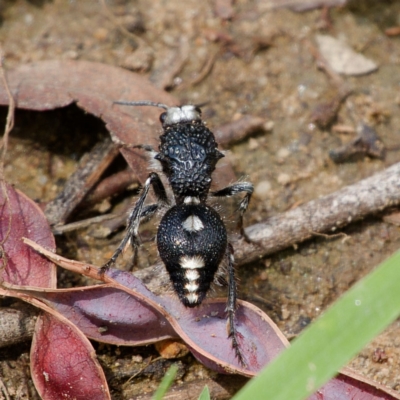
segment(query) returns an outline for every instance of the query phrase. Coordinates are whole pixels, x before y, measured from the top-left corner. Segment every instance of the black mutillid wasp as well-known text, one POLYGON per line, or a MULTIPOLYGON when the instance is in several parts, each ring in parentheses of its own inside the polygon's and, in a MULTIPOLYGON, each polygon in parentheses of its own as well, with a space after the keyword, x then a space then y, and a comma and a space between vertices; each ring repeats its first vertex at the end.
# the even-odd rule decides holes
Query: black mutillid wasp
POLYGON ((138 106, 154 106, 167 110, 160 115, 163 132, 160 138, 159 152, 147 145, 135 146, 151 153, 160 164, 173 193, 174 205, 168 197, 164 186, 157 172, 150 173, 142 189, 140 196, 129 215, 126 232, 122 241, 111 258, 101 269, 101 274, 112 266, 125 247, 130 243, 135 251, 139 245, 138 230, 141 220, 151 218, 158 210, 167 209, 160 222, 157 233, 157 245, 159 254, 169 274, 173 287, 181 302, 187 307, 195 307, 201 304, 214 280, 218 269, 225 259, 227 264, 228 286, 227 314, 228 318, 228 335, 231 339, 235 353, 241 363, 245 365, 238 343, 234 320, 235 314, 237 291, 234 273, 234 259, 232 246, 228 241, 226 228, 220 214, 207 203, 208 197, 227 197, 240 193, 246 193, 239 205, 239 226, 243 235, 243 216, 248 206, 253 190, 253 185, 248 182, 238 182, 219 190, 210 192, 211 176, 219 159, 224 156, 217 148, 214 136, 201 119, 201 111, 198 106, 186 105, 179 107, 169 107, 163 104, 148 101, 132 102, 119 101, 115 104, 138 106), (154 204, 144 205, 151 186, 158 201, 154 204))

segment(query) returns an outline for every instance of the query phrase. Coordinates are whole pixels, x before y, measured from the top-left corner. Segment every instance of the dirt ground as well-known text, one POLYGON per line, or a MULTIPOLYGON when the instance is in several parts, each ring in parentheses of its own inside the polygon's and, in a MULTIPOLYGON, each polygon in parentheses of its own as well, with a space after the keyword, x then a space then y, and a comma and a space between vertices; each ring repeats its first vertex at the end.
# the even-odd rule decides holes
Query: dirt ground
MULTIPOLYGON (((208 103, 203 109, 210 129, 248 114, 263 117, 267 129, 231 146, 227 155, 238 177, 244 176, 256 185, 255 195, 246 217, 246 226, 358 181, 399 161, 400 94, 399 89, 400 37, 387 34, 386 29, 400 26, 400 3, 395 1, 353 1, 341 8, 317 9, 299 13, 284 8, 268 9, 272 1, 236 0, 230 13, 225 14, 227 1, 163 1, 125 0, 106 1, 106 5, 95 1, 0 0, 0 38, 7 68, 38 60, 63 59, 89 60, 119 66, 139 72, 159 86, 166 88, 184 103, 208 103), (341 97, 338 85, 324 72, 319 69, 314 55, 316 34, 327 34, 344 40, 353 48, 379 65, 376 71, 360 76, 341 76, 343 87, 351 92, 340 104, 335 120, 320 128, 313 118, 314 107, 341 97), (387 149, 385 159, 362 156, 337 165, 329 156, 329 152, 355 139, 357 126, 363 122, 374 128, 387 149)), ((315 239, 239 269, 240 298, 253 302, 271 316, 289 339, 294 337, 347 289, 400 247, 400 228, 383 220, 381 214, 347 226, 342 237, 315 239)), ((102 123, 72 106, 64 109, 41 113, 18 111, 10 142, 5 178, 33 199, 44 202, 53 198, 74 170, 81 155, 92 147, 99 135, 107 134, 102 123)), ((169 361, 161 360, 153 347, 129 349, 97 345, 115 399, 129 399, 155 390, 169 361), (151 368, 142 367, 152 359, 151 368)), ((363 374, 400 392, 400 323, 396 322, 351 361, 350 366, 363 374)), ((0 376, 13 399, 38 399, 29 375, 29 344, 4 350, 0 358, 0 376)), ((84 230, 58 238, 59 253, 101 266, 121 238, 120 234, 108 239, 96 239, 84 230)), ((189 355, 180 361, 179 384, 214 376, 189 355)), ((155 262, 154 246, 145 246, 139 257, 145 267, 155 262)), ((59 273, 62 286, 73 286, 72 278, 59 273)), ((4 107, 0 111, 0 126, 4 126, 6 111, 4 107)))

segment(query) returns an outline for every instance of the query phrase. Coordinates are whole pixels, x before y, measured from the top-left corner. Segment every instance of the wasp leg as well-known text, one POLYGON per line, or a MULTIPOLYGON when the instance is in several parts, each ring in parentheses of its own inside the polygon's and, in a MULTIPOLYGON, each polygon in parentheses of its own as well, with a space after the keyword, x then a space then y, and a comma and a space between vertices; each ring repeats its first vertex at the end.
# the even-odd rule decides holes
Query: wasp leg
POLYGON ((227 306, 226 310, 228 314, 228 318, 227 325, 228 336, 232 341, 232 347, 234 350, 236 356, 243 367, 246 367, 246 363, 242 354, 239 344, 237 336, 237 331, 235 325, 235 317, 237 294, 237 289, 235 277, 234 262, 234 253, 232 245, 229 243, 227 247, 226 254, 228 262, 228 268, 227 270, 229 283, 228 286, 228 295, 227 306))
POLYGON ((245 233, 243 226, 243 217, 248 207, 254 188, 252 184, 248 182, 238 182, 222 189, 217 191, 211 192, 211 196, 218 197, 230 197, 239 193, 245 192, 246 194, 239 204, 239 217, 238 226, 240 233, 246 240, 246 241, 251 242, 251 241, 245 233))
POLYGON ((102 275, 113 265, 128 243, 130 242, 135 252, 139 245, 138 230, 141 220, 151 218, 161 206, 169 204, 165 189, 157 173, 149 173, 149 176, 146 181, 140 196, 129 215, 127 223, 127 228, 124 236, 120 244, 108 262, 100 269, 99 274, 102 275), (158 203, 145 206, 143 206, 149 191, 151 185, 158 200, 158 203))

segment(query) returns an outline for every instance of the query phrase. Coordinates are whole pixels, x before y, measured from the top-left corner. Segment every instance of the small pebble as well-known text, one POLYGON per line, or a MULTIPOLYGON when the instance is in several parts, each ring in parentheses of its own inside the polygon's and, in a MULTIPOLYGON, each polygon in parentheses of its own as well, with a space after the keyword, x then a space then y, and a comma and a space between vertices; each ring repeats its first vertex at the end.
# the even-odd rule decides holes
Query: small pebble
POLYGON ((101 27, 97 29, 96 29, 93 34, 93 37, 97 39, 97 40, 104 41, 106 40, 109 34, 109 31, 105 28, 101 27))
POLYGON ((257 140, 253 138, 250 138, 248 142, 248 146, 249 150, 254 150, 258 148, 259 146, 259 144, 257 140))
POLYGON ((290 154, 290 151, 286 148, 280 148, 277 152, 276 154, 278 158, 282 159, 286 159, 290 154))
POLYGON ((265 180, 266 181, 260 181, 256 186, 254 191, 254 195, 258 198, 262 200, 263 200, 267 199, 270 195, 272 185, 271 184, 269 181, 265 180))
POLYGON ((291 315, 290 311, 285 307, 287 306, 282 306, 281 311, 281 317, 283 320, 287 320, 290 316, 291 315))
POLYGON ((140 363, 143 362, 143 357, 139 355, 136 355, 132 356, 132 361, 136 363, 140 363))
POLYGON ((269 132, 273 130, 274 126, 274 122, 272 120, 265 122, 263 125, 263 129, 267 132, 269 132))
POLYGON ((290 183, 291 179, 290 175, 285 173, 280 173, 277 178, 277 182, 282 185, 288 185, 286 184, 290 183))

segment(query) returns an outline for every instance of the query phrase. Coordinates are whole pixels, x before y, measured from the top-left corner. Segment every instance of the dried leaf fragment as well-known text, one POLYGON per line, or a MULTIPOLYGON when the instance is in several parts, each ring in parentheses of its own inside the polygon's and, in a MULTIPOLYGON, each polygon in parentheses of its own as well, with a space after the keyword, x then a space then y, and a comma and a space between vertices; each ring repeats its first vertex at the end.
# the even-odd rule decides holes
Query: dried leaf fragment
POLYGON ((348 44, 329 35, 317 35, 316 39, 320 52, 334 71, 346 75, 360 75, 367 74, 374 71, 378 68, 377 64, 373 61, 360 54, 355 52, 348 44))

